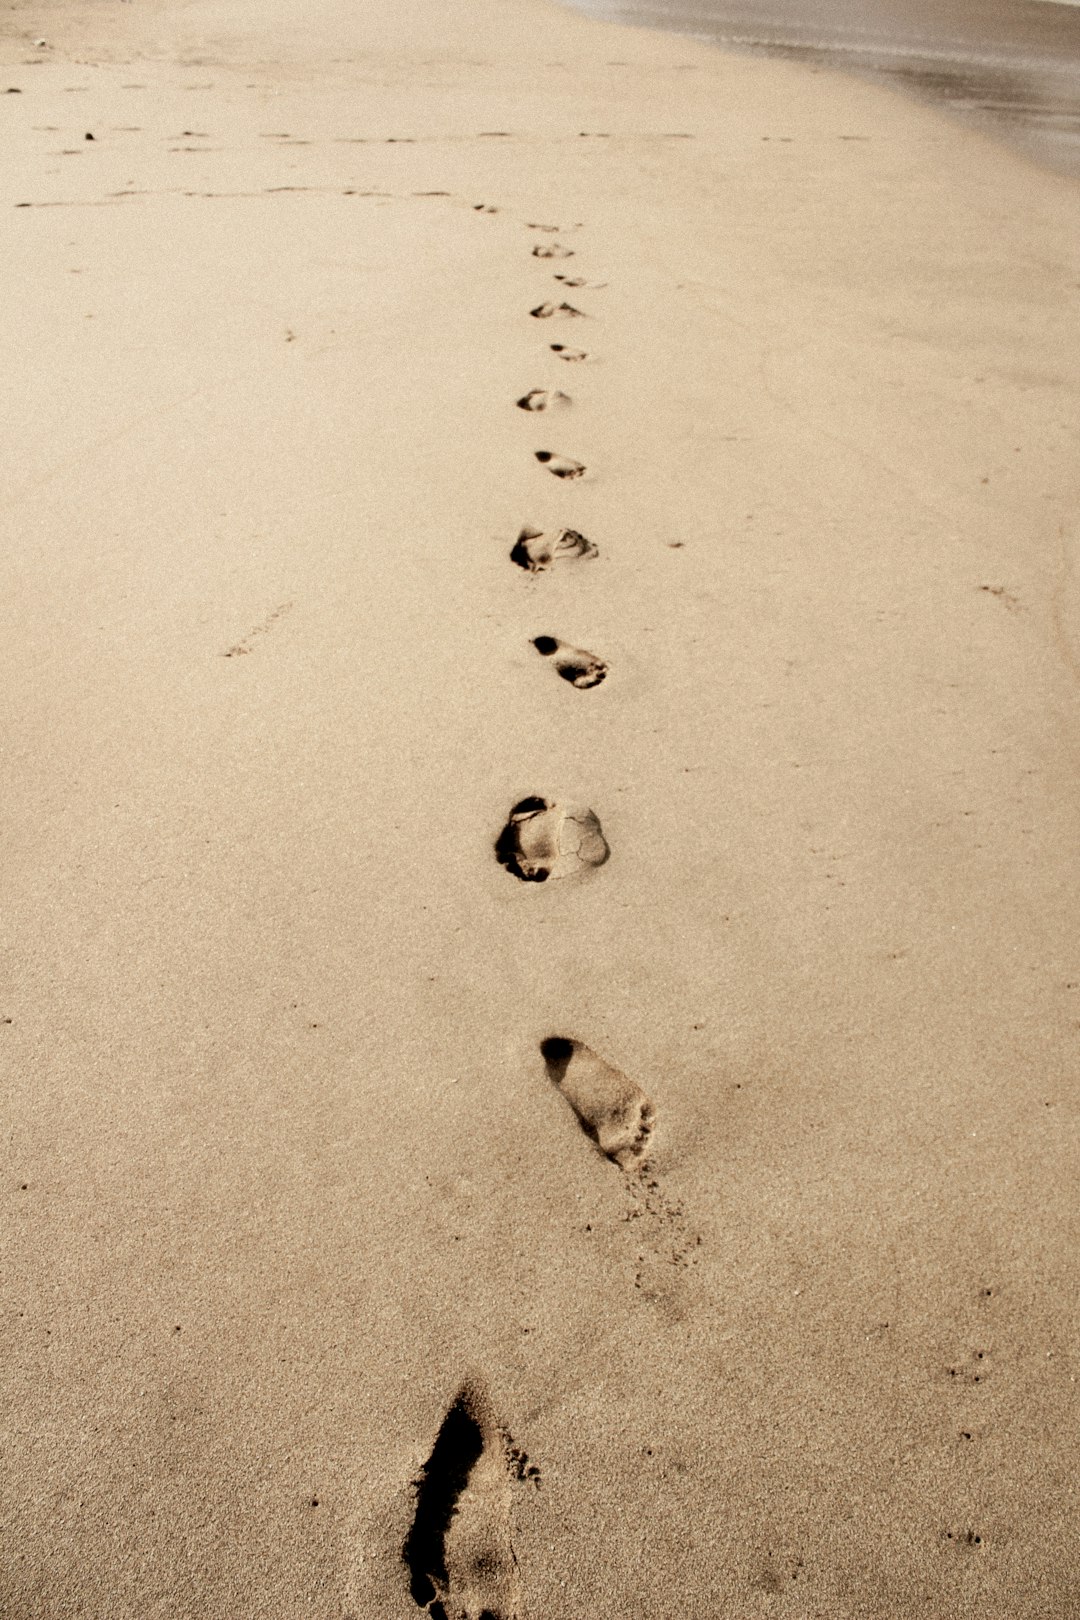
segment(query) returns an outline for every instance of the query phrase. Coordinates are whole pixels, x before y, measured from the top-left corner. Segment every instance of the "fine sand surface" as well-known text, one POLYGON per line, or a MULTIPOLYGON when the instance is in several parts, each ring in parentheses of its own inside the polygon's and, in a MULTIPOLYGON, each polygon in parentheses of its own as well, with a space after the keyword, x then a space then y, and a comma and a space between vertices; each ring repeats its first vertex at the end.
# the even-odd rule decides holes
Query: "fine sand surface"
POLYGON ((2 960, 3 1620, 759 1620, 1064 1620, 1080 1611, 1077 1352, 1080 676, 1075 529, 1079 198, 1071 185, 873 86, 583 19, 536 0, 247 0, 173 4, 7 7, 0 47, 3 133, 2 960), (519 410, 533 389, 571 396, 519 410))

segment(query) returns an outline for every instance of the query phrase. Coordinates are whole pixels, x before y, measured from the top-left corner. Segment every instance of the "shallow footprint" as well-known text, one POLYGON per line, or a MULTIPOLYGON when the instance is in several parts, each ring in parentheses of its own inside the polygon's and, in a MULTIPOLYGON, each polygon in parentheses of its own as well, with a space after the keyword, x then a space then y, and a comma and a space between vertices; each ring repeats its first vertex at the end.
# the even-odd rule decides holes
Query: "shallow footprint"
POLYGON ((533 639, 533 645, 542 656, 552 658, 554 666, 561 677, 579 689, 589 689, 598 685, 606 678, 607 667, 604 662, 587 651, 564 644, 554 637, 542 635, 533 639))
POLYGON ((524 410, 534 412, 541 412, 556 406, 567 405, 571 403, 570 396, 560 390, 542 389, 533 389, 516 401, 517 406, 524 410))
POLYGON ((557 305, 549 302, 540 305, 530 310, 530 315, 536 318, 546 319, 556 316, 571 318, 576 317, 584 317, 584 312, 566 302, 557 305))
POLYGON ((592 1052, 584 1043, 564 1036, 553 1036, 542 1041, 540 1049, 550 1078, 572 1107, 583 1129, 605 1155, 625 1171, 636 1169, 643 1160, 654 1126, 655 1111, 650 1099, 631 1079, 592 1052))
POLYGON ((539 882, 584 874, 589 869, 604 864, 610 853, 598 819, 590 808, 574 804, 557 805, 539 796, 530 796, 513 806, 507 823, 496 841, 495 852, 500 863, 523 882, 539 882))
POLYGON ((560 456, 550 451, 542 450, 534 452, 536 459, 554 475, 563 479, 576 479, 582 477, 587 470, 585 465, 571 458, 560 456))
POLYGON ((511 561, 530 572, 546 571, 560 560, 591 559, 598 555, 597 547, 576 530, 564 529, 550 534, 527 526, 522 529, 510 554, 511 561))
POLYGON ((463 1386, 443 1421, 431 1453, 416 1483, 416 1512, 401 1554, 410 1574, 410 1590, 415 1603, 434 1620, 517 1620, 519 1605, 517 1565, 510 1533, 510 1498, 514 1464, 507 1439, 494 1420, 487 1401, 477 1388, 463 1386))
POLYGON ((585 361, 588 357, 586 352, 557 343, 550 345, 551 350, 563 360, 570 362, 585 361))
POLYGON ((544 259, 567 258, 574 255, 574 250, 570 249, 559 243, 544 244, 539 242, 532 249, 533 256, 544 259))

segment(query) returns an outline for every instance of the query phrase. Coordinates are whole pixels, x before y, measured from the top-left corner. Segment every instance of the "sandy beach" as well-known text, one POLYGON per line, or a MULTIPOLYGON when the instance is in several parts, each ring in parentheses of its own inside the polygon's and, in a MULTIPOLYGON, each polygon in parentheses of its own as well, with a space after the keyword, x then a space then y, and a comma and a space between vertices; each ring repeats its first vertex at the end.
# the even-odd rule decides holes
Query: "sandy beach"
POLYGON ((1080 793, 1076 458, 1077 187, 875 85, 581 17, 541 0, 142 0, 7 7, 0 25, 6 478, 2 518, 0 1036, 3 1094, 1 1615, 25 1620, 1063 1620, 1080 1611, 1077 1249, 1080 793))

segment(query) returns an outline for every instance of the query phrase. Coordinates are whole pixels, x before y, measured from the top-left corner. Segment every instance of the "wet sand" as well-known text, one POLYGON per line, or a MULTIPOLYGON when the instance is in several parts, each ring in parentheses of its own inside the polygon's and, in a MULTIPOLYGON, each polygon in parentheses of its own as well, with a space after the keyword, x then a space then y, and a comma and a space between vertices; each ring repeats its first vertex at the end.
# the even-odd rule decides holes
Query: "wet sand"
POLYGON ((774 1620, 1058 1620, 1076 1610, 1077 1348, 1077 733, 1075 188, 919 106, 857 80, 589 21, 536 0, 251 4, 63 6, 8 15, 1 48, 9 466, 2 514, 0 1058, 4 1073, 0 1381, 5 1438, 0 1609, 6 1620, 439 1620, 774 1620))

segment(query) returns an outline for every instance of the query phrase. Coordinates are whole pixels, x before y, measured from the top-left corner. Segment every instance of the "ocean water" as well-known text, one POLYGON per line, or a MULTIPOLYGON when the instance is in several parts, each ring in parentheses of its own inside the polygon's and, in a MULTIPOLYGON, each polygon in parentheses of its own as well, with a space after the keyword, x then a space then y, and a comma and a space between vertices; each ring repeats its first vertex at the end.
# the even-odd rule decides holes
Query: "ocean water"
POLYGON ((716 42, 727 49, 792 58, 839 68, 881 80, 942 106, 954 117, 993 131, 1045 165, 1080 176, 1080 0, 853 0, 565 0, 577 8, 604 19, 668 29, 716 42))

